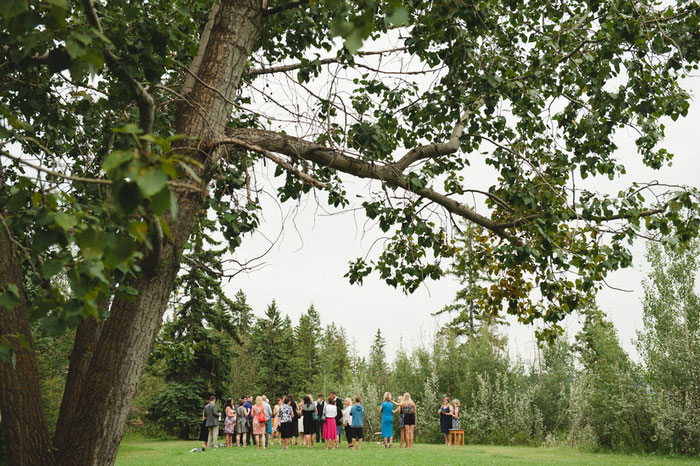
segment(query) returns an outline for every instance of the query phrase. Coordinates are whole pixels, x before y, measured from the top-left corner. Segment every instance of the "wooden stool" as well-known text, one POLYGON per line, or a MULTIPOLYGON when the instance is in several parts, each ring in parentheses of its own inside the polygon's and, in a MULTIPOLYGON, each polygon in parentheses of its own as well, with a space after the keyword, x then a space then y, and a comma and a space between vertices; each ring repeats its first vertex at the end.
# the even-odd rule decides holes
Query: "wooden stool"
POLYGON ((451 429, 449 430, 450 436, 450 442, 452 446, 463 446, 464 444, 464 430, 458 429, 451 429))

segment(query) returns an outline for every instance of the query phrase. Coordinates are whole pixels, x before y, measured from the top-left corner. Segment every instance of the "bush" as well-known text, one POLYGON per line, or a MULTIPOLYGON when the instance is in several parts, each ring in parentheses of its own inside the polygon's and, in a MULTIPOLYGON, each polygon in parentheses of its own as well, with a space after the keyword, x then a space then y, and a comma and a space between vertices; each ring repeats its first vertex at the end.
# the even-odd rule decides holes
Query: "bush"
POLYGON ((202 417, 203 400, 201 395, 203 391, 200 384, 167 383, 154 399, 150 407, 150 418, 167 431, 183 439, 190 439, 192 434, 198 432, 202 417))

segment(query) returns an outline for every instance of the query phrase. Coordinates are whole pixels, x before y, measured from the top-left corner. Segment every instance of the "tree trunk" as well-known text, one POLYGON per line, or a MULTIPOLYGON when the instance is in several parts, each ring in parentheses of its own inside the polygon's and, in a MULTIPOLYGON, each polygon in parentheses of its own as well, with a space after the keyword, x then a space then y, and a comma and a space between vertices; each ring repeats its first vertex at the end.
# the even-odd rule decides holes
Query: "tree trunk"
MULTIPOLYGON (((112 306, 110 317, 105 321, 96 351, 92 358, 80 391, 80 413, 76 416, 66 416, 56 429, 66 429, 71 438, 80 440, 62 447, 58 454, 59 464, 102 465, 113 464, 136 390, 161 323, 179 266, 182 249, 202 208, 203 199, 200 194, 186 192, 178 196, 179 211, 176 223, 170 227, 174 239, 163 246, 158 267, 152 275, 132 284, 139 291, 135 300, 116 299, 112 306)), ((221 2, 197 71, 198 78, 178 110, 175 131, 180 134, 186 134, 198 140, 201 147, 206 147, 208 141, 222 137, 233 99, 250 53, 263 25, 260 0, 228 0, 221 2)), ((206 165, 200 174, 205 182, 210 171, 206 164, 216 157, 206 159, 197 152, 190 152, 190 156, 206 165)))
MULTIPOLYGON (((71 425, 75 416, 80 417, 80 409, 82 402, 80 396, 81 388, 84 383, 91 360, 96 350, 100 335, 104 322, 90 318, 81 321, 77 328, 73 347, 69 359, 69 371, 67 375, 57 423, 60 426, 71 425)), ((65 451, 65 449, 70 448, 73 441, 73 437, 68 429, 56 429, 53 441, 55 451, 65 451)), ((104 302, 101 307, 108 306, 104 302)))
POLYGON ((0 228, 0 291, 11 285, 16 286, 19 293, 19 301, 10 309, 0 307, 0 338, 11 347, 15 355, 14 367, 10 360, 0 364, 0 409, 8 459, 10 465, 54 465, 54 461, 49 433, 39 384, 37 360, 34 351, 29 351, 20 343, 18 336, 22 335, 31 348, 33 344, 27 313, 28 309, 18 252, 4 228, 0 228))

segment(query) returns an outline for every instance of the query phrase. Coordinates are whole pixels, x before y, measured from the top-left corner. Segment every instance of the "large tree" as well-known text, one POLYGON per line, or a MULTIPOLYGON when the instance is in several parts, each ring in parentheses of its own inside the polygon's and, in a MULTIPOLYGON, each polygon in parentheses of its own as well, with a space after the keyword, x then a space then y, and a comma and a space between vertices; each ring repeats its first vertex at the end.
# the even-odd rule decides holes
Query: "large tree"
POLYGON ((646 227, 648 235, 676 233, 683 241, 698 231, 696 190, 635 184, 610 197, 585 188, 580 178, 604 176, 614 179, 625 170, 615 158, 614 133, 627 127, 638 130, 637 148, 643 163, 658 169, 672 157, 661 147, 662 118, 686 115, 690 98, 678 81, 698 66, 700 35, 698 1, 680 0, 671 5, 635 0, 602 0, 431 2, 424 1, 168 0, 12 1, 0 6, 0 127, 2 171, 0 175, 0 329, 5 363, 0 367, 0 410, 11 463, 21 464, 113 464, 130 406, 174 284, 184 247, 201 212, 212 212, 232 249, 256 226, 258 179, 251 172, 262 158, 274 163, 287 178, 277 191, 282 200, 295 199, 311 189, 325 190, 327 202, 337 207, 349 204, 343 182, 350 176, 375 180, 361 202, 365 211, 390 237, 379 257, 354 261, 347 276, 356 283, 374 271, 391 285, 414 291, 424 278, 442 275, 441 258, 453 255, 449 224, 459 216, 488 230, 485 248, 495 259, 484 305, 516 314, 527 323, 541 318, 554 325, 598 287, 608 271, 631 264, 627 243, 646 227), (49 331, 78 326, 55 436, 52 442, 43 412, 28 320, 44 316, 49 331), (470 184, 468 165, 481 157, 495 173, 486 190, 470 184), (68 290, 57 286, 57 277, 67 278, 68 290), (356 51, 367 37, 373 39, 363 52, 356 51), (484 199, 469 206, 467 195, 484 199))

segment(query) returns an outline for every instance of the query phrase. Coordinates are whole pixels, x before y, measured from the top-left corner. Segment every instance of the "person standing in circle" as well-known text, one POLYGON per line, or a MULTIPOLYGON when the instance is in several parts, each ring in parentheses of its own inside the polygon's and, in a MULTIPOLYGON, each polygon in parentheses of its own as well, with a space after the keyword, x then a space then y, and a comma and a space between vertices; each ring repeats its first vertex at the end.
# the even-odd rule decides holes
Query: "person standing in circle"
POLYGON ((247 422, 248 411, 244 405, 245 401, 244 399, 241 399, 238 404, 237 413, 236 431, 238 432, 237 439, 237 446, 246 446, 247 434, 248 431, 247 422))
POLYGON ((413 402, 409 393, 407 391, 403 396, 404 423, 406 448, 412 448, 413 444, 416 419, 416 407, 415 402, 413 402))
POLYGON ((256 447, 259 451, 261 444, 264 451, 266 448, 266 438, 267 418, 261 396, 257 396, 255 400, 255 404, 252 408, 253 430, 253 434, 256 447))
POLYGON ((314 434, 316 430, 316 423, 313 416, 316 414, 316 406, 312 401, 311 396, 308 395, 303 397, 303 404, 301 408, 303 427, 303 431, 305 439, 306 445, 308 448, 312 448, 314 444, 314 434))
POLYGON ((233 402, 232 398, 228 398, 225 405, 225 415, 224 430, 226 438, 226 447, 232 447, 233 441, 233 437, 235 429, 235 411, 233 407, 233 402))
POLYGON ((326 449, 329 450, 329 443, 331 448, 338 448, 337 430, 336 425, 337 408, 334 402, 333 396, 332 395, 328 397, 327 404, 325 402, 323 416, 325 416, 325 420, 323 424, 323 438, 326 442, 326 449))
POLYGON ((294 433, 291 401, 287 396, 279 409, 280 423, 280 429, 282 440, 282 445, 283 449, 288 449, 290 441, 294 433))
POLYGON ((439 411, 441 432, 444 434, 445 441, 445 445, 449 445, 451 444, 449 436, 449 432, 452 427, 453 416, 453 412, 449 397, 444 397, 443 404, 439 411))
POLYGON ((452 403, 453 407, 453 412, 452 429, 455 430, 459 430, 461 429, 460 412, 461 402, 457 399, 453 399, 452 403))
POLYGON ((382 434, 384 446, 386 448, 392 448, 393 432, 393 411, 392 394, 389 392, 385 392, 384 397, 384 402, 380 405, 379 411, 382 415, 382 434))

